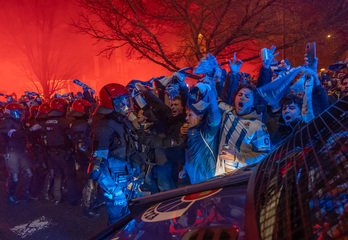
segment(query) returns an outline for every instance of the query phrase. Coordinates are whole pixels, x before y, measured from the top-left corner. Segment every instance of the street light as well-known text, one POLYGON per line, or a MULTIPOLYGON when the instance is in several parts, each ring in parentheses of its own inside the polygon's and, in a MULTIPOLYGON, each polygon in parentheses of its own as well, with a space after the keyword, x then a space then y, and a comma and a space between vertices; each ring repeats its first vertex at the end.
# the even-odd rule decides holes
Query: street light
POLYGON ((330 33, 328 36, 327 34, 327 38, 331 38, 331 37, 330 33))

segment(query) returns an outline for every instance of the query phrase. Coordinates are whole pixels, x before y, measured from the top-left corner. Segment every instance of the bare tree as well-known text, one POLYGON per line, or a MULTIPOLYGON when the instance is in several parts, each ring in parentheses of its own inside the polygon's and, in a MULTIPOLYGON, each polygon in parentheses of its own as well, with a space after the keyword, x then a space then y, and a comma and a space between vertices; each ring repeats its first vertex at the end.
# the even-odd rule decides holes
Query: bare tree
POLYGON ((37 92, 47 97, 66 86, 67 79, 73 79, 76 72, 76 62, 64 44, 62 37, 61 29, 66 25, 62 20, 61 16, 65 5, 64 1, 54 0, 50 1, 40 0, 30 0, 26 1, 15 0, 8 1, 2 5, 2 12, 3 22, 6 22, 6 27, 8 40, 12 43, 13 48, 24 54, 26 60, 21 62, 26 76, 32 83, 35 87, 37 92))
MULTIPOLYGON (((263 0, 157 0, 150 1, 142 0, 80 0, 80 5, 86 10, 80 14, 80 19, 73 24, 80 32, 89 35, 99 41, 105 41, 110 45, 100 52, 109 57, 116 48, 128 46, 130 54, 134 51, 140 52, 141 56, 171 71, 175 71, 186 65, 193 65, 204 55, 209 52, 221 59, 229 58, 233 52, 244 52, 250 50, 255 52, 255 46, 260 42, 267 42, 278 45, 280 49, 289 47, 333 25, 339 25, 339 22, 334 22, 330 17, 334 14, 340 19, 347 14, 347 5, 345 0, 334 0, 330 2, 319 0, 320 5, 311 1, 263 0), (330 5, 330 12, 322 11, 330 5), (296 13, 296 9, 302 10, 296 13), (287 16, 288 21, 284 21, 287 16), (312 15, 303 15, 305 13, 312 15)), ((256 55, 244 60, 250 60, 258 57, 256 55)))

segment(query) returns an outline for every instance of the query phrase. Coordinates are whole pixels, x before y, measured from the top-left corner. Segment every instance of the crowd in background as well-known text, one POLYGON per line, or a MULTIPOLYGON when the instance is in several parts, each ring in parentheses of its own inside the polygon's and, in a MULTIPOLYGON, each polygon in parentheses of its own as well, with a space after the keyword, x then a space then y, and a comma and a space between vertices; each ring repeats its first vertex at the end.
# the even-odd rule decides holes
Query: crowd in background
MULTIPOLYGON (((311 59, 305 56, 303 66, 293 67, 287 59, 277 61, 274 46, 267 53, 257 79, 253 79, 247 74, 239 71, 243 61, 236 59, 230 60, 230 72, 223 69, 213 55, 208 54, 193 68, 185 68, 168 77, 158 77, 146 82, 132 80, 126 87, 116 84, 107 85, 101 89, 98 104, 93 90, 84 86, 83 93, 71 94, 44 99, 34 92, 27 92, 17 100, 14 95, 6 96, 7 102, 2 102, 0 124, 2 165, 0 177, 7 178, 8 204, 19 204, 18 198, 27 201, 43 200, 57 206, 66 200, 72 205, 82 205, 84 215, 95 218, 99 216, 96 207, 106 201, 107 206, 123 206, 115 218, 109 218, 113 223, 128 212, 123 203, 131 198, 165 191, 205 181, 215 176, 257 163, 294 132, 320 114, 337 100, 348 93, 348 61, 343 61, 333 65, 330 71, 317 73, 317 58, 311 59), (202 76, 195 85, 188 87, 184 80, 192 74, 202 76), (103 172, 104 167, 108 169, 115 188, 110 187, 110 182, 103 172), (112 131, 100 125, 100 119, 107 119, 105 123, 112 131), (15 190, 22 180, 22 195, 15 190), (120 122, 114 126, 111 122, 120 122), (104 144, 103 137, 108 139, 104 144), (104 161, 108 161, 105 167, 104 161)), ((116 214, 109 211, 109 215, 116 214)))

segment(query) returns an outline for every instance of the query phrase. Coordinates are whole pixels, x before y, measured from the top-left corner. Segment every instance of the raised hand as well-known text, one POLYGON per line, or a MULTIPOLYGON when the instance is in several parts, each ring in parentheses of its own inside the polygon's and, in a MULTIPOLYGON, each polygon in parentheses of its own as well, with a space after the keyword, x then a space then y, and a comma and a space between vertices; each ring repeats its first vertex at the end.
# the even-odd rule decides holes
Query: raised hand
MULTIPOLYGON (((320 81, 317 76, 316 71, 309 67, 306 67, 302 72, 304 75, 311 78, 311 77, 313 78, 313 82, 314 86, 316 86, 320 85, 320 81)), ((317 63, 318 58, 316 58, 315 62, 317 63)))
POLYGON ((306 66, 312 69, 315 73, 317 72, 317 68, 318 58, 316 57, 314 58, 314 62, 309 63, 308 59, 307 54, 305 54, 304 61, 304 66, 306 66))
POLYGON ((276 50, 276 46, 272 46, 271 49, 268 49, 268 58, 263 60, 263 64, 264 68, 269 68, 272 61, 274 57, 275 57, 280 53, 278 52, 274 54, 275 50, 276 50))
POLYGON ((147 88, 143 85, 139 83, 137 83, 136 82, 135 87, 140 93, 145 93, 147 90, 147 88))
POLYGON ((238 60, 240 59, 236 60, 236 53, 234 53, 234 58, 232 63, 230 59, 229 61, 230 65, 230 69, 232 73, 238 73, 240 69, 243 62, 244 61, 238 60))

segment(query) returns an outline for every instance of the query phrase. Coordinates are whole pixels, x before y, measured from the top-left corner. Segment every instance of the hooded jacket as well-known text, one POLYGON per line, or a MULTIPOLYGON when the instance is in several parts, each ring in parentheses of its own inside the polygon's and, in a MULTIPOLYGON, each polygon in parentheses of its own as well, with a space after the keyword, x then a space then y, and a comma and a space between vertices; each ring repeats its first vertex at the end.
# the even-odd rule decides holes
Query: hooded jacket
POLYGON ((226 172, 225 165, 232 165, 228 168, 238 168, 258 162, 263 159, 267 152, 271 150, 270 137, 266 127, 260 120, 260 116, 254 111, 248 114, 242 116, 238 116, 235 111, 235 108, 225 103, 220 102, 219 107, 222 114, 222 118, 220 134, 220 142, 218 150, 221 151, 223 144, 227 144, 231 150, 235 151, 235 157, 240 162, 229 161, 225 161, 219 158, 217 161, 215 176, 226 172))

